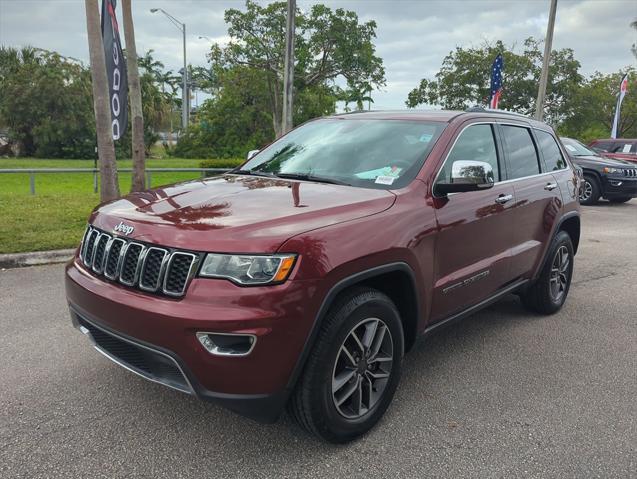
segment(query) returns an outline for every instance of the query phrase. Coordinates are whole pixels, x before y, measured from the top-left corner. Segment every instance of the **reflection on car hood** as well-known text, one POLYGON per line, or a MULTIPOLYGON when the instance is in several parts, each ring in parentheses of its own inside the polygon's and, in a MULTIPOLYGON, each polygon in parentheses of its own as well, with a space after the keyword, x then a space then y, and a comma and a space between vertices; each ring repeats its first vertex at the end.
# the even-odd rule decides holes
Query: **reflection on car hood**
POLYGON ((236 175, 225 175, 221 177, 178 184, 132 194, 101 206, 92 214, 91 223, 109 233, 121 222, 134 227, 131 238, 177 248, 205 251, 230 252, 274 252, 288 238, 310 230, 352 220, 384 211, 394 203, 395 195, 388 191, 300 181, 236 175))
POLYGON ((570 156, 574 163, 592 164, 600 166, 617 167, 617 168, 628 167, 633 167, 636 165, 628 161, 618 159, 614 159, 600 156, 595 156, 591 155, 589 156, 570 156))

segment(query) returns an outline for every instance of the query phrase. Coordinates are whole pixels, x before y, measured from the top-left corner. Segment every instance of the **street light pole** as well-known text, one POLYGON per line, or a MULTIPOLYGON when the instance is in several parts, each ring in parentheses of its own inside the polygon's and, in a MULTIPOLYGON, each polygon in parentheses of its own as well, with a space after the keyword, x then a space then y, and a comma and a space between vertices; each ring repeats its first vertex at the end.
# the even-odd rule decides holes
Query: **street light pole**
POLYGON ((183 60, 184 62, 182 78, 182 127, 184 130, 187 128, 189 120, 189 97, 187 85, 187 74, 186 41, 186 25, 178 20, 167 12, 161 8, 154 8, 149 11, 152 13, 161 12, 182 32, 183 42, 183 60))
POLYGON ((555 19, 556 14, 557 0, 551 0, 548 23, 545 41, 545 45, 543 61, 539 87, 536 105, 535 117, 538 121, 542 121, 543 117, 544 103, 545 96, 548 79, 548 74, 552 43, 555 19))

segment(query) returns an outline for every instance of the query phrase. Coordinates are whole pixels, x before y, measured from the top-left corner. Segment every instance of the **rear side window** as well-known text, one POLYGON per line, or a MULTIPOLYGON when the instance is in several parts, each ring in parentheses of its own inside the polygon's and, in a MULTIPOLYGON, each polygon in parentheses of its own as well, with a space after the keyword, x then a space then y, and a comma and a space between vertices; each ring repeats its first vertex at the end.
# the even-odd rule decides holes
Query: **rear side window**
POLYGON ((539 174, 540 170, 537 152, 529 128, 522 127, 503 125, 501 129, 506 145, 507 154, 508 178, 513 179, 539 174))
POLYGON ((617 142, 619 143, 615 143, 612 149, 613 154, 614 153, 628 153, 635 152, 635 147, 636 146, 631 143, 627 142, 617 142))
POLYGON ((468 160, 480 161, 488 163, 492 166, 495 180, 499 181, 500 178, 497 151, 491 124, 478 124, 466 128, 457 139, 444 165, 439 178, 450 181, 453 161, 468 160))
POLYGON ((541 151, 545 161, 547 169, 547 171, 553 171, 565 169, 567 164, 555 139, 552 135, 544 131, 539 130, 535 130, 538 141, 538 145, 541 151))

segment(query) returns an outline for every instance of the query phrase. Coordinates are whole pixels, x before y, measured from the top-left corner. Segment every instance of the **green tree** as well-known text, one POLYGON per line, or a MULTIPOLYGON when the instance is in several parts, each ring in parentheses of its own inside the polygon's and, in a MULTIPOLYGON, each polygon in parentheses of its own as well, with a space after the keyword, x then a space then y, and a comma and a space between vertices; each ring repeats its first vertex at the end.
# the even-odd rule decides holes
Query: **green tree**
POLYGON ((612 125, 620 82, 624 75, 628 73, 628 92, 625 97, 622 104, 618 136, 633 138, 637 137, 637 70, 633 67, 628 67, 621 71, 610 74, 604 74, 596 72, 574 91, 572 103, 573 108, 570 116, 559 125, 558 130, 561 134, 578 138, 587 141, 597 138, 604 138, 609 137, 612 125))
POLYGON ((80 62, 55 53, 31 47, 27 47, 20 49, 0 47, 0 122, 8 129, 11 139, 19 145, 21 154, 31 156, 62 157, 93 157, 95 144, 95 123, 93 112, 90 70, 80 62))
MULTIPOLYGON (((297 96, 302 96, 302 90, 316 88, 321 91, 327 84, 335 89, 334 81, 338 78, 343 78, 351 85, 366 83, 378 87, 385 84, 383 61, 376 55, 374 43, 376 24, 373 20, 361 24, 355 12, 339 9, 333 10, 324 5, 316 4, 306 14, 297 9, 296 17, 294 86, 297 96)), ((275 2, 263 7, 251 0, 246 0, 246 10, 230 9, 225 12, 225 21, 229 24, 228 33, 232 40, 224 47, 215 44, 211 48, 210 59, 217 69, 229 70, 238 67, 248 67, 263 74, 268 98, 268 110, 271 116, 272 128, 277 136, 281 130, 284 55, 286 15, 286 2, 275 2)))
MULTIPOLYGON (((506 47, 500 40, 493 44, 485 44, 480 47, 457 48, 445 57, 440 70, 433 79, 423 79, 418 87, 409 92, 406 103, 408 107, 415 107, 422 104, 439 105, 446 109, 463 110, 475 104, 487 104, 489 99, 490 77, 492 62, 498 53, 502 53, 504 62, 503 79, 503 90, 499 107, 530 115, 534 114, 535 104, 543 54, 540 48, 540 42, 532 38, 527 38, 523 44, 523 51, 517 54, 514 47, 506 47)), ((549 69, 549 76, 545 104, 545 119, 552 123, 557 123, 571 114, 573 107, 570 103, 571 93, 583 81, 579 71, 580 63, 575 59, 573 49, 567 49, 552 51, 549 69)))

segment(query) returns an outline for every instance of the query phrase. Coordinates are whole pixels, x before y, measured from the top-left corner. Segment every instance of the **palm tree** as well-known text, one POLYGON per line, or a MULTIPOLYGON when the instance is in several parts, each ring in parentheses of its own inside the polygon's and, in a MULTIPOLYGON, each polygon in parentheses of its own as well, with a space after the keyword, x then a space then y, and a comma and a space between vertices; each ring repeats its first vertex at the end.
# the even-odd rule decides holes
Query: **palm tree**
POLYGON ((109 90, 105 62, 105 55, 102 38, 98 4, 98 0, 85 0, 86 15, 91 71, 94 107, 96 123, 96 131, 98 150, 98 155, 100 162, 100 198, 103 202, 115 199, 120 196, 114 146, 111 127, 111 115, 109 103, 109 90))
POLYGON ((122 3, 125 38, 127 49, 128 71, 127 70, 129 88, 132 123, 132 146, 133 172, 132 177, 131 192, 140 191, 145 190, 145 153, 144 130, 144 120, 142 106, 141 90, 135 39, 134 27, 131 8, 131 0, 123 0, 122 3))

